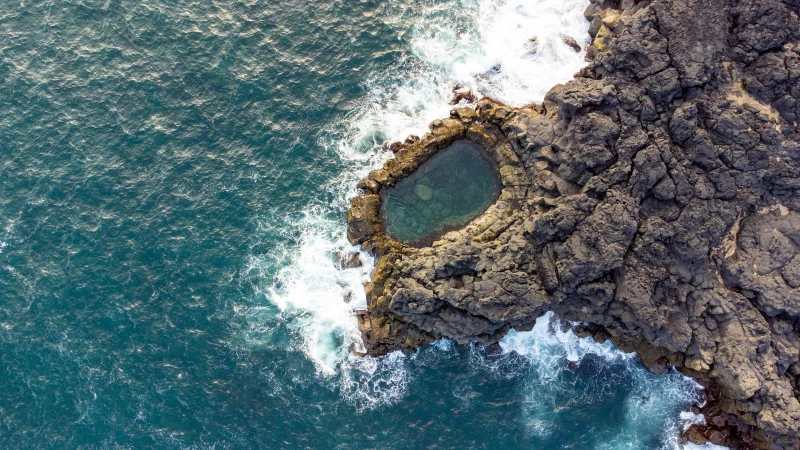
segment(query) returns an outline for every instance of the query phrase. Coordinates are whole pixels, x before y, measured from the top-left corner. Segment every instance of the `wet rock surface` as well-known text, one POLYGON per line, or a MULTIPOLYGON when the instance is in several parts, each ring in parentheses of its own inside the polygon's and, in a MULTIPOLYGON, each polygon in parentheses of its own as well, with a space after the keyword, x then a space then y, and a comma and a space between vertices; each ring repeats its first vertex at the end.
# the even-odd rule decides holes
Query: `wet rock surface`
POLYGON ((355 198, 348 214, 348 238, 378 256, 372 280, 366 287, 369 308, 358 315, 367 352, 378 355, 395 350, 409 351, 442 337, 462 342, 496 343, 510 328, 529 329, 545 311, 554 311, 562 320, 582 322, 581 332, 612 341, 625 351, 636 351, 646 367, 657 373, 670 364, 708 387, 712 393, 707 425, 693 428, 686 437, 741 448, 800 448, 800 127, 800 1, 615 1, 594 1, 586 12, 592 38, 588 66, 567 84, 554 87, 541 105, 511 108, 484 98, 473 108, 454 109, 449 119, 432 122, 430 133, 391 145, 395 157, 358 184, 364 194, 355 198), (470 139, 490 150, 500 169, 503 189, 497 201, 463 229, 448 233, 428 247, 414 248, 386 237, 379 216, 381 188, 389 188, 455 139, 470 139))

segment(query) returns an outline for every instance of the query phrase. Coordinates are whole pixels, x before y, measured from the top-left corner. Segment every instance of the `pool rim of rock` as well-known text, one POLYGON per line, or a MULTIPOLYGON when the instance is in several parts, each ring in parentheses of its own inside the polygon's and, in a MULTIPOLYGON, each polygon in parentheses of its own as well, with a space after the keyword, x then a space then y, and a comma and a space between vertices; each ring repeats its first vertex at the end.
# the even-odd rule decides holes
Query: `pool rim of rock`
POLYGON ((347 238, 354 245, 358 245, 378 257, 395 252, 406 254, 439 247, 447 243, 466 239, 473 243, 488 243, 496 238, 513 223, 520 219, 530 180, 513 146, 499 127, 503 110, 493 107, 498 104, 484 98, 475 109, 465 107, 451 111, 451 118, 433 121, 429 126, 430 131, 422 137, 411 135, 402 142, 395 142, 388 146, 395 156, 387 160, 381 168, 374 170, 357 184, 359 194, 353 198, 347 213, 347 238), (383 190, 391 188, 414 172, 429 159, 459 139, 469 140, 481 147, 495 163, 500 180, 500 192, 484 211, 460 227, 434 236, 434 240, 420 247, 393 238, 386 233, 383 218, 383 190))
MULTIPOLYGON (((495 203, 502 193, 503 185, 497 162, 490 151, 484 146, 469 139, 461 137, 453 140, 450 144, 438 150, 417 166, 415 170, 398 180, 391 186, 385 186, 378 194, 381 200, 381 204, 379 213, 383 230, 388 238, 401 242, 409 246, 419 248, 430 246, 449 232, 461 229, 482 215, 495 203), (386 208, 389 204, 389 195, 402 184, 421 172, 418 172, 428 164, 434 163, 436 159, 444 157, 446 152, 462 151, 471 152, 486 164, 493 186, 493 191, 486 204, 469 214, 470 218, 462 220, 452 224, 436 227, 430 232, 417 239, 409 240, 399 238, 396 233, 390 232, 389 219, 386 208), (459 143, 467 143, 472 148, 460 149, 455 147, 459 143)), ((417 184, 416 187, 428 187, 422 184, 417 184)), ((451 169, 445 165, 442 169, 446 170, 451 169)), ((446 176, 447 172, 441 175, 446 176)))

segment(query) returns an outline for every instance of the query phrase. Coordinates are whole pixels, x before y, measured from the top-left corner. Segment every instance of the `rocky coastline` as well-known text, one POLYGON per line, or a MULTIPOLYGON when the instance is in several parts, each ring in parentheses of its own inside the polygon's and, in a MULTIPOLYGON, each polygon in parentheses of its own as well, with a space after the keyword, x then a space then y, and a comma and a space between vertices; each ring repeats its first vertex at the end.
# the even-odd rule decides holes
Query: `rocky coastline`
POLYGON ((528 330, 548 310, 567 322, 581 322, 576 331, 636 353, 646 367, 659 374, 670 364, 708 388, 709 402, 703 408, 708 424, 691 428, 684 437, 698 444, 709 440, 733 448, 800 449, 800 101, 800 1, 652 0, 593 0, 585 15, 591 23, 587 66, 568 83, 553 87, 542 103, 515 109, 484 98, 476 106, 454 109, 449 118, 433 121, 427 134, 390 145, 395 157, 358 184, 359 192, 348 212, 348 239, 375 254, 377 261, 371 282, 365 286, 369 307, 357 315, 367 352, 378 356, 397 349, 408 352, 440 338, 493 345, 511 329, 528 330), (447 233, 427 247, 413 247, 385 236, 380 215, 381 190, 392 186, 456 139, 468 139, 483 146, 497 161, 503 189, 495 204, 464 228, 447 233))

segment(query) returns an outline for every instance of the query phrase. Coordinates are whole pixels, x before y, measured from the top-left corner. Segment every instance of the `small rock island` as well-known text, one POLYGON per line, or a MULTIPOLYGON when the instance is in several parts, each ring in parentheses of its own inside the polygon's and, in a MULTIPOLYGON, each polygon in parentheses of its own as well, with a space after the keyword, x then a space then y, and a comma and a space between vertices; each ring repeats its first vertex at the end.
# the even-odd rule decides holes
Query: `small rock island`
POLYGON ((796 0, 593 0, 585 14, 590 23, 589 65, 566 84, 553 87, 542 103, 514 108, 483 98, 475 107, 455 108, 447 119, 432 122, 429 133, 390 145, 395 156, 357 185, 361 192, 348 211, 348 239, 376 255, 376 267, 366 288, 368 307, 357 317, 368 353, 378 356, 396 350, 408 352, 441 338, 492 345, 511 329, 528 330, 542 314, 552 310, 561 320, 581 323, 575 331, 635 352, 649 370, 661 374, 670 365, 707 387, 706 424, 692 427, 684 437, 699 444, 708 441, 733 448, 800 449, 800 82, 800 2, 796 0), (500 192, 483 207, 463 206, 471 212, 445 224, 416 222, 420 234, 402 230, 392 202, 404 188, 423 202, 434 198, 433 185, 413 183, 414 173, 457 141, 472 142, 486 151, 498 169, 500 192), (389 224, 381 218, 385 206, 389 224))

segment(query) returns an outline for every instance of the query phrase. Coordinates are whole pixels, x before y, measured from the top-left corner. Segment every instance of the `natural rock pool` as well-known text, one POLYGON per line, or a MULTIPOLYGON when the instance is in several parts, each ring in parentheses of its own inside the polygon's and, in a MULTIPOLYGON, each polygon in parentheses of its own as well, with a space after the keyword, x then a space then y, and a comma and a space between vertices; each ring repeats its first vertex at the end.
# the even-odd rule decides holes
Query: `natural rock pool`
POLYGON ((387 234, 396 239, 417 245, 427 244, 443 233, 463 226, 485 211, 500 193, 501 184, 496 164, 488 153, 477 144, 467 140, 458 140, 429 159, 413 173, 383 194, 383 217, 387 234))

